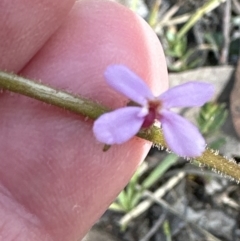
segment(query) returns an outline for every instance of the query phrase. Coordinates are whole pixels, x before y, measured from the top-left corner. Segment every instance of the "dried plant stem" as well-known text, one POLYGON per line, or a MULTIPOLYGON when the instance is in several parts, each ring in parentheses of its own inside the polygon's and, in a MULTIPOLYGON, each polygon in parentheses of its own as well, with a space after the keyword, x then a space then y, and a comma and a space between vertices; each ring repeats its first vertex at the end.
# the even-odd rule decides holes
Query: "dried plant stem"
MULTIPOLYGON (((82 97, 71 94, 64 91, 58 90, 40 83, 12 74, 0 71, 0 88, 24 95, 59 107, 70 111, 87 117, 93 119, 97 118, 102 114, 110 110, 109 109, 95 102, 82 97)), ((211 168, 217 172, 222 173, 232 178, 238 182, 240 181, 240 166, 236 164, 233 160, 229 160, 219 155, 215 152, 207 149, 200 158, 194 158, 202 164, 207 166, 211 168)), ((167 148, 166 142, 165 142, 162 131, 157 127, 153 126, 146 130, 141 130, 138 134, 138 136, 144 139, 151 141, 155 145, 160 147, 167 148)))
POLYGON ((195 222, 189 221, 187 220, 185 216, 180 213, 179 214, 179 210, 176 210, 170 205, 165 201, 163 199, 159 199, 154 196, 154 194, 147 190, 144 193, 144 194, 157 204, 158 204, 164 208, 166 210, 179 218, 184 221, 184 223, 193 228, 205 236, 204 240, 213 241, 222 241, 216 237, 205 229, 203 228, 199 225, 194 223, 195 222))
MULTIPOLYGON (((147 210, 154 202, 154 201, 150 199, 146 199, 141 202, 131 210, 122 217, 119 221, 120 226, 125 226, 132 220, 139 216, 147 210)), ((176 175, 172 177, 165 183, 153 193, 153 196, 157 199, 161 199, 169 190, 173 189, 173 187, 180 183, 180 182, 185 176, 185 172, 181 171, 176 175)))
POLYGON ((189 21, 185 24, 184 25, 179 31, 177 35, 177 38, 181 39, 198 20, 202 18, 202 16, 209 12, 210 12, 216 8, 222 3, 226 1, 227 0, 209 0, 190 17, 189 21))
POLYGON ((224 39, 221 53, 220 64, 227 64, 228 60, 229 51, 230 41, 231 23, 231 0, 226 0, 226 2, 224 4, 224 8, 223 25, 223 35, 224 39))
POLYGON ((152 237, 152 236, 156 234, 166 219, 166 215, 167 216, 164 212, 163 214, 161 214, 157 221, 156 221, 144 237, 143 238, 142 237, 140 241, 149 241, 152 237))

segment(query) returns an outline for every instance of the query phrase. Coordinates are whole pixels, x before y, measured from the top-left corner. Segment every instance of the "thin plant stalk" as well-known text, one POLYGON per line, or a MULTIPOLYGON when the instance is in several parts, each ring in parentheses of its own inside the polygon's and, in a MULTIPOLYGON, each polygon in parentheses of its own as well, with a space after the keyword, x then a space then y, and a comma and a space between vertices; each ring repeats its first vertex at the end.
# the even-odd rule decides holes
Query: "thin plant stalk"
MULTIPOLYGON (((70 111, 75 113, 94 120, 104 113, 105 113, 111 110, 91 100, 84 98, 80 96, 74 95, 64 91, 55 89, 51 87, 38 82, 21 77, 17 75, 0 71, 0 88, 36 99, 44 102, 70 111)), ((199 157, 193 159, 197 160, 201 165, 207 166, 218 173, 223 174, 240 183, 240 166, 233 160, 223 157, 217 152, 213 150, 206 148, 205 152, 199 157)), ((141 130, 137 135, 139 137, 149 141, 160 148, 165 149, 169 151, 163 135, 162 130, 155 126, 153 126, 145 130, 141 130)), ((186 158, 188 160, 194 160, 186 158)))
POLYGON ((202 18, 202 16, 209 12, 210 12, 216 8, 222 3, 226 1, 227 0, 210 0, 197 10, 188 21, 184 25, 179 31, 177 35, 177 38, 181 39, 189 30, 191 28, 192 28, 195 23, 202 18))

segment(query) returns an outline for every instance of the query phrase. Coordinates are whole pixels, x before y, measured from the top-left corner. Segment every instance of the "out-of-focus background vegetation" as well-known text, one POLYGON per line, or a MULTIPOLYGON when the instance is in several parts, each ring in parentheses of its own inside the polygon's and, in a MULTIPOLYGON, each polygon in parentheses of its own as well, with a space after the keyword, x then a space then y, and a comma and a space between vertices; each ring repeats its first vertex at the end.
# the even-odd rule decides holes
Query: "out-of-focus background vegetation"
MULTIPOLYGON (((95 241, 118 241, 205 241, 209 240, 236 241, 240 240, 240 189, 238 184, 221 173, 217 173, 192 161, 184 160, 173 154, 153 147, 146 159, 139 168, 129 183, 84 240, 95 241)), ((163 46, 169 73, 170 85, 173 86, 191 80, 201 80, 215 84, 216 94, 213 102, 208 103, 201 108, 192 110, 184 109, 181 113, 197 125, 206 139, 209 147, 226 156, 233 161, 240 162, 240 98, 240 61, 238 62, 240 54, 240 0, 123 0, 117 1, 138 14, 146 20, 156 33, 163 46)))

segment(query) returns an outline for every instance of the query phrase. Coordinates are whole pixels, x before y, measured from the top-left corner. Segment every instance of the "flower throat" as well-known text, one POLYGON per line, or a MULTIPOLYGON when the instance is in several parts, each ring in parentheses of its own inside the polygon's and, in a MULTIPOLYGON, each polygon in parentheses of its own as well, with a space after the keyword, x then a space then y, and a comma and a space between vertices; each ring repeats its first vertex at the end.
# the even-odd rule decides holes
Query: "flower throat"
POLYGON ((149 100, 148 103, 148 113, 145 117, 144 121, 142 125, 142 128, 147 128, 151 126, 154 122, 157 118, 158 120, 159 113, 162 106, 162 104, 160 100, 156 99, 157 100, 149 100))

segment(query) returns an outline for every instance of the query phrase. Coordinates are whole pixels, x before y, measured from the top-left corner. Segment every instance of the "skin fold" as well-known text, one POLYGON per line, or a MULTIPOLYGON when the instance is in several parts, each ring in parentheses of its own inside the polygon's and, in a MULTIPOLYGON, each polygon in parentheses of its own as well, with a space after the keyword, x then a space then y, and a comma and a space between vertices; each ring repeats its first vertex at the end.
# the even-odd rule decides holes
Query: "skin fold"
MULTIPOLYGON (((145 157, 152 144, 136 137, 121 145, 112 146, 109 151, 103 152, 101 143, 97 142, 92 133, 92 121, 36 100, 3 91, 0 95, 0 197, 0 240, 72 241, 80 240, 107 208, 127 183, 138 166, 145 157)), ((163 51, 158 39, 148 25, 131 11, 114 2, 95 0, 74 1, 66 0, 57 1, 49 0, 0 0, 0 69, 14 72, 57 88, 95 100, 113 109, 124 105, 129 101, 106 85, 103 74, 109 64, 125 64, 143 78, 156 96, 168 88, 167 70, 163 51)))

